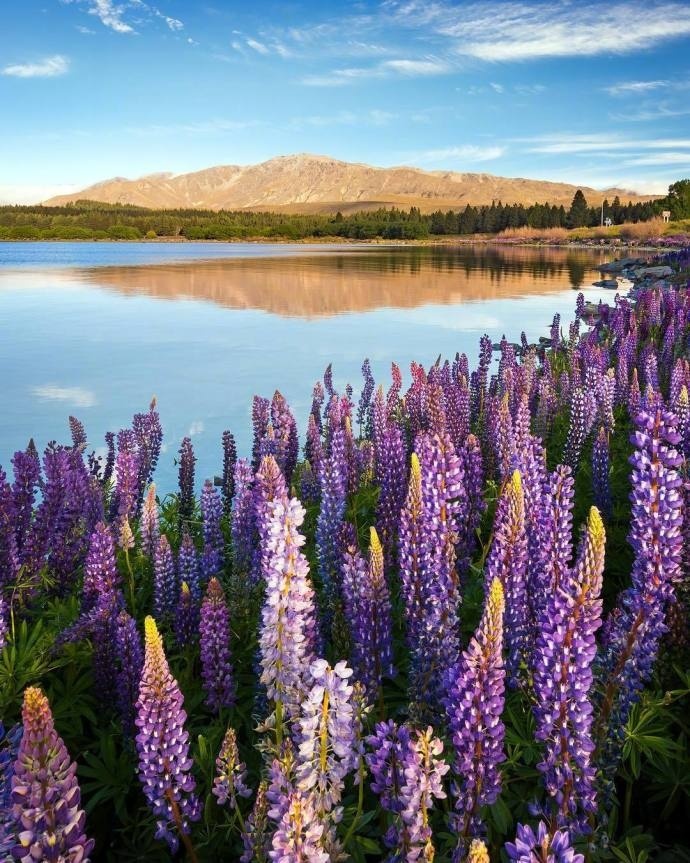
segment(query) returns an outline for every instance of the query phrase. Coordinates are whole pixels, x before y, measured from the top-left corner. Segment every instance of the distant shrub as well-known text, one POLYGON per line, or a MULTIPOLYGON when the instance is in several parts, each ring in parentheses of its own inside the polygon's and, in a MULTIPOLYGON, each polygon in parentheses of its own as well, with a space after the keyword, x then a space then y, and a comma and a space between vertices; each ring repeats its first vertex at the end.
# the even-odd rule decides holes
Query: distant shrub
POLYGON ((107 229, 107 234, 110 239, 119 240, 136 240, 142 237, 141 231, 137 227, 122 225, 113 225, 107 229))
POLYGON ((154 230, 148 230, 145 235, 147 239, 156 239, 158 235, 156 233, 154 230))

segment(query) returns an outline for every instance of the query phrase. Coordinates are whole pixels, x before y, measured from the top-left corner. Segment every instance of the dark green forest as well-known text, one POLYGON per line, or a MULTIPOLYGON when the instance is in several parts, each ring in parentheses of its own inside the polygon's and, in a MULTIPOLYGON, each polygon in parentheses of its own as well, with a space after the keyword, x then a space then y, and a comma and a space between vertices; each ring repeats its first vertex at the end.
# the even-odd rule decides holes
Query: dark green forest
MULTIPOLYGON (((340 237, 346 239, 421 239, 431 236, 497 233, 509 228, 531 227, 536 229, 594 227, 602 222, 602 207, 590 207, 579 189, 570 207, 542 204, 528 206, 495 202, 488 206, 466 206, 463 210, 440 211, 424 214, 416 207, 405 210, 393 208, 350 214, 317 214, 305 215, 264 212, 189 209, 155 210, 129 205, 114 205, 89 201, 81 201, 63 206, 0 206, 0 240, 132 240, 161 237, 177 237, 192 240, 225 240, 259 238, 301 239, 327 237, 340 237)), ((665 209, 670 209, 674 219, 690 217, 690 180, 683 180, 670 186, 668 196, 654 201, 622 204, 617 197, 603 204, 603 219, 610 218, 614 224, 645 222, 657 216, 665 209)))

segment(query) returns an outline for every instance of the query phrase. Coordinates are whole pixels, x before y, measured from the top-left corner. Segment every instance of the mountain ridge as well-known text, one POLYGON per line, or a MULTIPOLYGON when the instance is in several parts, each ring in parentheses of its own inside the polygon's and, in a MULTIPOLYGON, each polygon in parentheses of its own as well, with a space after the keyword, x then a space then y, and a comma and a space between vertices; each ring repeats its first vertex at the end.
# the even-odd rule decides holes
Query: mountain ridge
POLYGON ((322 212, 396 206, 406 208, 415 205, 425 212, 441 209, 455 209, 470 204, 477 206, 500 200, 506 204, 525 204, 544 203, 569 205, 576 190, 580 187, 592 206, 617 195, 624 201, 648 200, 653 197, 618 188, 597 190, 590 187, 552 181, 498 176, 490 174, 439 170, 428 171, 417 167, 402 165, 388 168, 335 159, 324 155, 302 153, 275 157, 253 165, 218 165, 186 173, 158 172, 133 179, 118 177, 103 180, 73 194, 56 196, 45 201, 45 205, 62 205, 79 200, 91 200, 113 204, 131 204, 156 209, 169 208, 251 210, 272 210, 299 213, 322 212))

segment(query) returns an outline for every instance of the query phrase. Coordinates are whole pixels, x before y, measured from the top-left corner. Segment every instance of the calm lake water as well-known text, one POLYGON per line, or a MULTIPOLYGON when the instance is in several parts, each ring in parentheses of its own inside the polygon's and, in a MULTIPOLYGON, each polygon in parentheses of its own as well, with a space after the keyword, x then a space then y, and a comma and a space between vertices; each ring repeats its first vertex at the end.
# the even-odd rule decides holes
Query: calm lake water
POLYGON ((69 441, 68 414, 84 421, 92 448, 101 449, 105 432, 126 426, 134 412, 146 409, 153 394, 157 396, 165 434, 164 450, 156 476, 160 488, 171 491, 177 481, 174 457, 182 436, 191 434, 198 457, 197 481, 219 472, 221 431, 231 428, 244 455, 251 449, 251 401, 254 393, 269 396, 279 388, 295 410, 303 432, 314 382, 332 361, 336 389, 350 382, 358 395, 362 359, 369 356, 376 379, 388 385, 391 360, 406 370, 413 359, 426 364, 465 350, 474 364, 479 337, 486 331, 496 342, 503 333, 516 342, 522 329, 531 341, 547 334, 554 312, 560 312, 565 327, 572 320, 577 288, 589 299, 612 298, 612 292, 590 287, 598 277, 596 266, 612 257, 606 252, 535 248, 331 246, 179 243, 0 243, 0 367, 3 371, 3 396, 0 414, 0 463, 8 469, 11 455, 33 436, 40 449, 50 440, 69 441))

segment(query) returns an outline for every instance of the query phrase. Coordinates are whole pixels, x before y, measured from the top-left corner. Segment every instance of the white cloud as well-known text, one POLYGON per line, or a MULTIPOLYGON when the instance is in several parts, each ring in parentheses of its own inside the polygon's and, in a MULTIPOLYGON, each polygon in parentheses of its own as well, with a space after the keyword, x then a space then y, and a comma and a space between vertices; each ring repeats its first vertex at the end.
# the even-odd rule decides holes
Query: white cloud
POLYGON ((626 160, 624 164, 627 166, 650 166, 673 165, 682 165, 690 168, 690 149, 686 152, 665 152, 642 156, 626 160))
POLYGON ((162 15, 162 16, 170 30, 175 31, 183 30, 184 26, 183 22, 178 19, 162 15))
POLYGON ((490 161, 501 157, 506 151, 506 147, 495 145, 482 146, 472 145, 461 145, 429 150, 418 154, 414 158, 415 162, 423 164, 436 164, 449 161, 458 163, 490 161))
POLYGON ((269 49, 266 45, 259 41, 252 38, 246 40, 246 45, 259 54, 266 55, 270 53, 269 49))
POLYGON ((499 94, 503 94, 505 89, 503 85, 499 84, 500 83, 491 82, 489 85, 494 91, 495 92, 499 94))
POLYGON ((659 89, 668 87, 671 83, 667 80, 652 80, 648 81, 633 81, 623 82, 603 88, 604 90, 613 96, 641 95, 659 89))
POLYGON ((546 135, 531 139, 517 139, 524 143, 528 143, 527 152, 547 154, 575 154, 616 152, 641 150, 658 150, 690 147, 690 139, 642 139, 621 135, 605 133, 579 134, 559 133, 561 134, 546 135))
POLYGON ((54 77, 66 74, 69 68, 70 59, 62 55, 54 55, 35 62, 20 64, 13 64, 5 66, 2 70, 2 75, 13 77, 26 78, 41 78, 54 77))
POLYGON ((198 435, 204 433, 205 427, 203 421, 199 420, 196 420, 192 422, 188 431, 188 435, 190 438, 198 435))
POLYGON ((97 400, 93 391, 78 387, 62 387, 52 384, 47 384, 32 388, 31 393, 42 400, 66 402, 74 407, 88 408, 97 405, 97 400))
POLYGON ((438 75, 450 72, 453 67, 445 60, 434 57, 426 57, 419 59, 408 58, 387 60, 368 67, 352 67, 333 70, 325 74, 309 75, 301 79, 301 83, 311 86, 340 86, 362 80, 374 78, 383 78, 392 75, 400 75, 410 77, 438 75))
POLYGON ((690 34, 690 6, 685 2, 647 2, 643 0, 621 0, 611 3, 579 2, 575 3, 495 2, 485 2, 453 4, 439 0, 431 4, 423 0, 386 0, 385 7, 399 24, 447 38, 457 54, 491 62, 530 60, 550 57, 616 55, 649 49, 663 42, 690 34))
POLYGON ((135 32, 134 28, 125 22, 122 17, 125 11, 125 7, 121 5, 117 5, 110 0, 90 0, 91 6, 88 13, 97 17, 103 25, 111 29, 115 32, 125 34, 130 34, 135 32))

